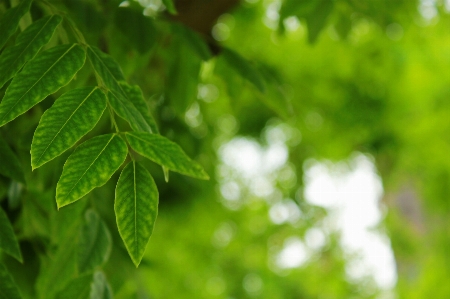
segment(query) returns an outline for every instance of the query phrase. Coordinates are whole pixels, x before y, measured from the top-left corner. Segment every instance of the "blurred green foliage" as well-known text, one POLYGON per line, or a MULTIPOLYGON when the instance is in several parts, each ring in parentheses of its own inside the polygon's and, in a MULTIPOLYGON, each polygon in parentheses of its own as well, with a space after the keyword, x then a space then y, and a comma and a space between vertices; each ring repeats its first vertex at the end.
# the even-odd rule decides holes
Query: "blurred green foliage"
MULTIPOLYGON (((144 259, 138 269, 133 265, 117 230, 113 204, 117 174, 103 187, 95 189, 81 200, 57 211, 55 199, 55 187, 68 153, 31 172, 30 145, 34 131, 43 113, 61 93, 74 88, 93 84, 95 77, 87 66, 82 67, 75 80, 19 118, 0 129, 0 204, 12 225, 20 245, 24 264, 0 251, 2 278, 7 268, 24 298, 79 298, 93 289, 118 298, 271 298, 375 298, 383 292, 369 276, 355 282, 347 279, 345 266, 352 259, 340 247, 338 234, 328 234, 325 246, 313 252, 305 265, 291 269, 283 269, 276 265, 276 256, 291 237, 303 239, 309 230, 321 224, 327 216, 327 210, 309 203, 303 196, 305 164, 309 159, 343 161, 357 151, 373 158, 384 187, 382 203, 388 209, 379 229, 388 234, 396 260, 398 281, 394 291, 398 298, 449 298, 450 256, 450 158, 450 5, 448 1, 328 0, 243 1, 231 11, 224 11, 212 29, 211 36, 202 36, 175 20, 184 12, 176 9, 178 1, 163 1, 170 13, 153 6, 151 1, 126 1, 119 7, 120 1, 62 0, 50 2, 73 19, 74 25, 65 20, 49 43, 53 45, 76 38, 69 28, 76 25, 89 43, 108 53, 118 61, 129 83, 139 85, 162 135, 174 141, 205 168, 212 180, 204 183, 172 172, 166 184, 161 167, 147 161, 140 161, 152 172, 160 193, 159 214, 144 259), (275 126, 289 152, 288 160, 270 176, 276 193, 266 197, 251 191, 244 177, 225 168, 220 152, 224 145, 239 135, 268 148, 267 131, 275 126), (95 218, 112 242, 108 261, 86 262, 91 274, 78 273, 75 256, 87 253, 80 247, 79 232, 88 228, 85 215, 95 218), (302 215, 293 222, 274 223, 268 215, 272 206, 286 198, 294 202, 302 215), (235 206, 223 198, 222 185, 230 178, 240 184, 241 193, 235 206), (17 161, 7 158, 12 148, 24 171, 13 174, 7 165, 17 161)), ((29 15, 33 21, 53 12, 45 2, 35 0, 29 15)), ((93 131, 82 140, 110 131, 111 123, 104 115, 93 131)), ((10 1, 0 1, 0 19, 11 5, 10 1)), ((117 117, 118 126, 129 129, 129 124, 117 117)), ((0 91, 0 98, 4 95, 8 82, 0 91)), ((6 288, 6 280, 1 280, 0 289, 6 288)), ((208 1, 194 1, 206 6, 208 1)))

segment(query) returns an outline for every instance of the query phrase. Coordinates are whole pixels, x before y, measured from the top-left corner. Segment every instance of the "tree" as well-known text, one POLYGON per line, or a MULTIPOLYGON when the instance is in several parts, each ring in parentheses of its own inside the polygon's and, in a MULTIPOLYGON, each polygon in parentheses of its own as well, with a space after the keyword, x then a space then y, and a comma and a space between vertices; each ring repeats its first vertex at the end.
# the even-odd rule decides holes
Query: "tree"
MULTIPOLYGON (((425 152, 407 149, 415 144, 406 136, 432 137, 431 131, 404 131, 409 117, 397 118, 409 105, 405 91, 414 84, 425 85, 401 73, 408 67, 420 68, 413 58, 404 63, 395 54, 412 53, 412 46, 431 26, 420 28, 411 21, 418 16, 416 1, 334 1, 330 0, 246 2, 230 1, 126 1, 23 1, 1 2, 0 11, 0 204, 0 251, 0 290, 10 298, 124 298, 143 296, 148 292, 156 298, 209 298, 214 297, 315 298, 320 294, 333 298, 349 297, 374 298, 379 290, 370 278, 354 283, 345 279, 345 263, 347 258, 339 247, 337 235, 330 235, 328 248, 321 249, 320 258, 286 276, 267 267, 268 254, 292 235, 303 234, 323 219, 327 212, 306 202, 300 195, 304 164, 309 158, 340 160, 357 151, 372 155, 388 191, 397 192, 405 179, 418 180, 425 152), (287 136, 284 141, 289 146, 289 163, 277 170, 275 184, 282 197, 292 198, 306 216, 292 225, 285 223, 279 231, 265 218, 270 206, 249 191, 249 201, 236 212, 223 208, 215 199, 221 175, 214 175, 221 158, 217 154, 218 147, 235 135, 238 127, 239 134, 261 140, 260 133, 275 128, 287 136), (403 34, 408 38, 400 45, 409 51, 391 47, 403 34), (149 244, 156 244, 145 252, 156 221, 157 230, 149 244), (223 241, 236 235, 237 242, 223 241), (217 250, 211 255, 211 241, 217 250), (298 47, 299 39, 308 41, 298 47), (266 27, 259 20, 264 17, 266 27)), ((447 54, 448 18, 443 3, 436 3, 441 22, 433 25, 437 36, 425 35, 424 44, 436 46, 436 62, 447 54)), ((414 238, 399 229, 402 215, 392 206, 385 223, 391 232, 400 232, 392 241, 399 265, 408 254, 401 253, 414 238)), ((448 95, 448 81, 442 75, 431 90, 432 94, 448 95)), ((413 190, 424 195, 431 192, 437 206, 441 207, 444 190, 434 191, 413 190)), ((448 167, 436 172, 441 162, 425 167, 430 174, 449 172, 448 167)), ((406 286, 412 281, 399 279, 399 293, 409 295, 406 286)), ((426 183, 430 190, 447 184, 445 180, 440 184, 426 183)), ((439 73, 448 76, 448 58, 439 73)), ((432 283, 421 282, 424 295, 432 283)), ((422 122, 425 129, 431 116, 425 115, 422 122)), ((425 266, 439 263, 437 259, 423 262, 425 266)))

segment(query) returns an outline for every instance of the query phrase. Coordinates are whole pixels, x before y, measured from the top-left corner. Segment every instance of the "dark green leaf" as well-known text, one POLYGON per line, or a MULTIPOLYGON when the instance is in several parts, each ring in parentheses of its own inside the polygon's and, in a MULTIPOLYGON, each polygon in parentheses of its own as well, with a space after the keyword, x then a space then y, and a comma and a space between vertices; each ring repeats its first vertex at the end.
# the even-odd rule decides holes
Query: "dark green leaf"
POLYGON ((94 279, 92 284, 91 285, 90 299, 111 299, 113 298, 113 294, 111 289, 103 272, 97 271, 94 275, 94 279))
POLYGON ((178 36, 178 37, 182 39, 183 44, 186 44, 192 51, 194 53, 200 58, 204 61, 208 60, 213 56, 204 38, 201 37, 198 33, 187 27, 183 25, 176 23, 172 25, 173 29, 178 36))
POLYGON ((127 132, 126 134, 129 144, 136 152, 149 159, 161 165, 166 167, 170 170, 186 175, 201 179, 209 179, 209 177, 200 165, 194 161, 191 160, 177 144, 162 136, 155 134, 151 134, 143 132, 127 132))
POLYGON ((326 0, 320 0, 312 13, 307 16, 306 19, 308 27, 308 39, 310 43, 314 43, 317 39, 320 33, 326 25, 328 17, 331 13, 333 9, 334 1, 326 0))
POLYGON ((25 183, 24 175, 21 164, 14 152, 11 149, 5 140, 0 136, 0 174, 11 178, 18 181, 25 183))
POLYGON ((53 15, 41 19, 28 27, 17 37, 16 44, 13 46, 6 48, 0 56, 0 88, 20 70, 26 62, 34 57, 44 45, 48 43, 58 25, 62 19, 59 15, 53 15))
POLYGON ((19 261, 23 262, 22 254, 21 253, 18 242, 14 233, 13 228, 5 212, 0 207, 0 250, 2 250, 6 253, 12 256, 19 261))
POLYGON ((106 225, 95 211, 91 210, 88 210, 85 215, 85 222, 81 228, 78 241, 78 245, 77 260, 79 273, 82 273, 93 270, 97 267, 103 265, 108 259, 111 251, 112 243, 111 235, 106 225))
POLYGON ((20 19, 29 11, 32 0, 23 0, 15 7, 9 10, 4 14, 0 20, 0 50, 4 46, 7 41, 16 31, 18 27, 20 19))
POLYGON ((52 48, 39 54, 24 67, 23 71, 14 78, 6 91, 6 93, 0 105, 0 126, 5 124, 14 119, 28 110, 51 94, 70 82, 79 69, 83 66, 85 59, 85 52, 81 46, 76 44, 70 45, 63 45, 52 48))
POLYGON ((52 107, 45 112, 42 117, 33 137, 31 148, 31 164, 34 169, 39 167, 58 156, 71 147, 86 134, 91 131, 99 120, 103 112, 106 108, 106 97, 102 91, 97 87, 86 87, 72 90, 64 94, 56 100, 52 107))
POLYGON ((156 219, 158 210, 158 191, 155 183, 149 172, 142 166, 135 162, 130 162, 123 170, 117 183, 114 207, 118 229, 133 262, 137 267, 141 261, 153 230, 154 223, 156 219))
POLYGON ((128 150, 126 143, 122 138, 115 134, 108 134, 95 137, 81 144, 68 159, 64 166, 62 174, 58 182, 56 192, 56 201, 59 208, 69 204, 81 198, 95 188, 104 185, 125 160, 128 150))
POLYGON ((264 79, 255 67, 255 66, 251 64, 248 60, 244 58, 237 53, 230 49, 224 48, 221 54, 226 63, 237 73, 242 77, 252 83, 259 91, 264 92, 265 90, 265 84, 264 79))
POLYGON ((20 299, 22 298, 20 294, 19 290, 16 284, 11 276, 3 264, 0 263, 0 298, 3 299, 20 299))

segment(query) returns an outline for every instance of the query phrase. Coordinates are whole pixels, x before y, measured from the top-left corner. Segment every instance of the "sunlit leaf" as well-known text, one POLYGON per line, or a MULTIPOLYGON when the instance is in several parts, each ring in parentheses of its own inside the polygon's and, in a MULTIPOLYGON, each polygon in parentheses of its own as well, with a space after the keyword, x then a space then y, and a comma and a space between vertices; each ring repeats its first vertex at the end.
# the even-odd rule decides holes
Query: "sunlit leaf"
POLYGON ((0 88, 19 71, 26 62, 34 57, 44 45, 48 43, 56 28, 63 19, 57 15, 53 15, 41 19, 27 27, 17 38, 15 45, 7 48, 3 51, 0 57, 0 88))
POLYGON ((90 297, 88 298, 93 299, 112 299, 113 297, 113 293, 109 284, 108 283, 104 273, 99 271, 94 274, 94 279, 91 285, 90 297))
POLYGON ((13 228, 5 212, 0 207, 0 250, 1 250, 17 259, 18 261, 23 262, 22 255, 19 246, 18 242, 14 233, 13 228))
POLYGON ((33 169, 39 167, 58 156, 71 147, 86 134, 91 131, 99 120, 103 112, 106 108, 106 97, 102 91, 97 87, 86 87, 72 90, 64 94, 56 100, 52 107, 44 113, 36 130, 33 139, 31 147, 31 162, 33 169))
POLYGON ((0 50, 4 46, 7 41, 16 31, 18 27, 21 18, 29 11, 32 0, 23 0, 15 7, 9 10, 1 17, 0 22, 0 50))
POLYGON ((156 220, 158 207, 158 191, 155 183, 149 172, 141 165, 135 162, 130 162, 122 171, 116 188, 115 203, 114 207, 118 229, 134 264, 138 266, 145 252, 146 247, 152 233, 155 220, 156 220))
POLYGON ((5 124, 14 119, 28 110, 51 94, 70 82, 79 69, 83 66, 85 59, 85 52, 81 46, 76 44, 64 45, 54 47, 39 54, 25 66, 23 70, 12 80, 0 105, 0 126, 5 124))
POLYGON ((0 174, 13 179, 24 183, 25 181, 23 171, 20 162, 15 154, 11 149, 5 140, 0 136, 0 174))
POLYGON ((16 284, 11 276, 5 267, 1 262, 0 265, 0 298, 5 299, 20 299, 22 298, 20 294, 19 290, 16 284))
POLYGON ((78 242, 77 260, 79 273, 82 273, 93 270, 97 267, 103 265, 108 259, 111 251, 112 243, 111 235, 106 225, 95 211, 91 210, 88 210, 85 215, 85 221, 80 231, 78 242))
POLYGON ((92 280, 93 282, 93 277, 92 272, 88 274, 82 275, 70 281, 66 286, 66 287, 59 292, 56 297, 58 299, 84 299, 89 298, 91 286, 92 280))
POLYGON ((143 132, 127 132, 126 135, 130 145, 136 152, 149 159, 161 165, 166 167, 170 170, 193 177, 201 179, 209 179, 209 177, 200 165, 188 157, 184 152, 179 145, 162 136, 155 134, 151 134, 143 132))
POLYGON ((58 182, 56 192, 56 201, 59 208, 69 204, 81 198, 95 188, 104 185, 125 160, 128 150, 126 143, 122 138, 115 134, 108 134, 95 137, 81 144, 68 159, 64 166, 62 174, 58 182))
POLYGON ((234 51, 225 47, 222 51, 221 55, 227 64, 237 73, 242 77, 252 83, 259 91, 264 92, 265 90, 265 84, 263 76, 260 74, 253 64, 252 64, 246 59, 234 51))

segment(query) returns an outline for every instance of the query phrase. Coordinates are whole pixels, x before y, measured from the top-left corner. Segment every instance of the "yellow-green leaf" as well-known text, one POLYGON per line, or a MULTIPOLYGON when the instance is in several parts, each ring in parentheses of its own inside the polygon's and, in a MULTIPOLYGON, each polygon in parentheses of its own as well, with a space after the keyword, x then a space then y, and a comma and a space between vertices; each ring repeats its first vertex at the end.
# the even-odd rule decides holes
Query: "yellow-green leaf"
POLYGON ((62 174, 58 182, 56 192, 56 201, 59 208, 69 204, 81 198, 95 188, 104 185, 125 160, 128 150, 126 143, 122 138, 115 134, 107 134, 98 136, 88 140, 80 145, 65 163, 62 174))
POLYGON ((209 177, 200 165, 188 157, 184 152, 179 145, 162 136, 155 134, 151 134, 144 132, 127 132, 126 135, 128 141, 133 150, 145 157, 161 165, 166 167, 170 170, 193 177, 201 179, 209 179, 209 177))
POLYGON ((95 268, 104 264, 109 258, 112 246, 112 240, 111 235, 106 225, 94 210, 88 210, 85 214, 85 221, 80 230, 77 249, 77 262, 79 273, 82 273, 94 270, 95 268))
POLYGON ((122 239, 134 264, 138 266, 145 252, 146 247, 152 233, 158 210, 158 191, 155 183, 149 172, 141 165, 135 162, 130 162, 122 171, 116 188, 115 201, 114 207, 118 229, 122 239))
POLYGON ((21 262, 23 261, 21 252, 19 246, 18 242, 14 233, 13 228, 5 212, 0 207, 0 249, 6 253, 12 256, 16 259, 21 262))
POLYGON ((23 0, 15 7, 10 9, 4 14, 0 20, 0 50, 4 46, 7 41, 16 31, 18 27, 21 18, 29 11, 32 0, 23 0))
POLYGON ((23 71, 16 75, 9 86, 3 99, 0 105, 0 126, 2 126, 28 110, 51 94, 70 82, 79 69, 83 66, 85 59, 85 51, 80 45, 76 44, 64 45, 54 47, 39 54, 24 67, 23 71))
POLYGON ((106 108, 106 97, 102 91, 97 87, 86 87, 72 90, 64 94, 56 100, 52 107, 44 113, 36 130, 33 139, 31 147, 31 162, 33 169, 37 168, 58 156, 74 145, 78 141, 86 134, 94 128, 106 108))
POLYGON ((15 45, 7 48, 3 52, 0 57, 0 88, 20 70, 26 62, 34 57, 44 45, 48 43, 56 28, 63 19, 57 15, 53 15, 41 19, 28 27, 17 38, 15 45))

